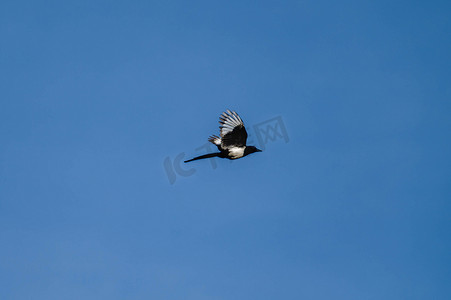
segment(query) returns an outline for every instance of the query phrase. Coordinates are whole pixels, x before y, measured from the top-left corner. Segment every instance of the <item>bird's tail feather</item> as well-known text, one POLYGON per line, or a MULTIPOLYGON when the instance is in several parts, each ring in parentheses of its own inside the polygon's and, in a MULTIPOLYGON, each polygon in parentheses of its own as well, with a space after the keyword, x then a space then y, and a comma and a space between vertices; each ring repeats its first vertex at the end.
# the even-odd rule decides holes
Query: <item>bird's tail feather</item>
POLYGON ((202 159, 216 157, 220 157, 218 156, 222 153, 219 152, 217 153, 212 153, 204 155, 199 156, 191 159, 189 160, 184 161, 185 163, 190 162, 196 160, 202 159))

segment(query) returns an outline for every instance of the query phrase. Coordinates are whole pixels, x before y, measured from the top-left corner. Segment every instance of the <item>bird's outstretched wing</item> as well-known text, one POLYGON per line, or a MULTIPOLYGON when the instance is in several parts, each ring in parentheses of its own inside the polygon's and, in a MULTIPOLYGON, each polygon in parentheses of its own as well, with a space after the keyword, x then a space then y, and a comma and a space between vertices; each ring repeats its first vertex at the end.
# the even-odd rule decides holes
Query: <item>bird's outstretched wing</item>
POLYGON ((247 133, 243 122, 237 113, 233 111, 228 110, 222 113, 220 117, 220 130, 221 144, 222 148, 237 147, 241 147, 246 145, 247 133))

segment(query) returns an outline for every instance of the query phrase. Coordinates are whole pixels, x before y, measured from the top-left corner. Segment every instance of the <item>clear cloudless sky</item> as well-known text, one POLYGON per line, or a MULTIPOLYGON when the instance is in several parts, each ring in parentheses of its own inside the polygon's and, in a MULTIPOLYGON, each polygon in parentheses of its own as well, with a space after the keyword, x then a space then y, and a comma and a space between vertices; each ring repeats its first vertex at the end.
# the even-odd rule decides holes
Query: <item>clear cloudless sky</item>
POLYGON ((40 1, 2 0, 0 6, 0 299, 15 299, 449 299, 451 295, 451 158, 451 5, 449 1, 89 1, 40 1), (227 108, 238 111, 248 128, 252 142, 259 147, 253 125, 280 115, 290 140, 277 139, 267 144, 264 151, 236 161, 217 159, 215 169, 207 159, 180 166, 195 173, 188 177, 179 174, 171 185, 164 163, 166 158, 171 164, 181 152, 185 159, 206 152, 200 148, 210 134, 218 134, 218 115, 227 108))

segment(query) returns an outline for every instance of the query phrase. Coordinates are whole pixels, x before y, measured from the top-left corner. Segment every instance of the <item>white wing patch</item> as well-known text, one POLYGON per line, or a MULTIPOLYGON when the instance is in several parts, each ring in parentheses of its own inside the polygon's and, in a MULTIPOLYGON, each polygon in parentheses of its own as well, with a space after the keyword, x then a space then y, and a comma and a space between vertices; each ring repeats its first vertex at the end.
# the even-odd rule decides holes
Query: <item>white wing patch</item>
POLYGON ((228 133, 232 131, 236 127, 241 125, 244 126, 243 122, 237 113, 233 111, 227 110, 227 112, 223 112, 221 116, 220 115, 220 119, 219 123, 221 124, 220 129, 220 136, 223 137, 228 133))
POLYGON ((244 147, 232 147, 228 149, 229 153, 229 156, 233 159, 235 159, 243 157, 244 153, 244 147))
POLYGON ((221 145, 221 138, 217 137, 219 136, 213 135, 209 137, 208 141, 218 146, 221 145))

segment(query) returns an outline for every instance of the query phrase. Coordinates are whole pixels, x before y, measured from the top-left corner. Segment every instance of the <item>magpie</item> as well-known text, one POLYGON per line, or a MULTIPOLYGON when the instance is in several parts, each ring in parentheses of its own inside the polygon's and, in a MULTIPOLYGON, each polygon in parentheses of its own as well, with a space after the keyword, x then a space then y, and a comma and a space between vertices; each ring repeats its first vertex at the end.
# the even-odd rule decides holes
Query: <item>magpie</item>
POLYGON ((184 161, 185 163, 200 159, 216 157, 231 159, 238 159, 255 152, 262 152, 262 150, 258 149, 254 146, 246 146, 247 134, 243 121, 237 113, 233 111, 228 110, 222 113, 219 120, 220 136, 213 135, 208 138, 208 141, 216 145, 220 152, 203 155, 184 161))

